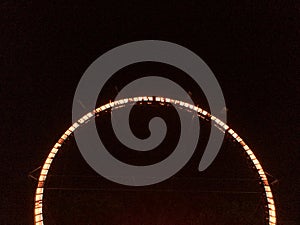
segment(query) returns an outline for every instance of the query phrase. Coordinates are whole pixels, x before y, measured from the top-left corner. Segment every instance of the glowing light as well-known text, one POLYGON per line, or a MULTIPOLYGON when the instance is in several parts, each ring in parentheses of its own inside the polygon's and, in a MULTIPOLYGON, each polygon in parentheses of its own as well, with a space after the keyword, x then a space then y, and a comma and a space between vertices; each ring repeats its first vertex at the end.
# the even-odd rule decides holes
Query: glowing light
POLYGON ((88 113, 82 117, 69 128, 61 137, 51 150, 42 168, 38 181, 38 186, 36 190, 35 198, 34 213, 34 217, 35 225, 44 225, 43 218, 43 200, 44 186, 47 176, 48 172, 50 168, 54 158, 62 145, 67 138, 71 134, 79 127, 91 118, 95 116, 95 114, 110 108, 115 109, 124 105, 131 102, 144 101, 148 101, 149 104, 154 101, 161 102, 169 102, 173 104, 182 106, 193 110, 199 113, 198 116, 206 118, 210 118, 212 122, 224 128, 234 139, 238 141, 245 151, 251 160, 259 175, 264 187, 267 202, 268 214, 268 225, 276 225, 276 213, 275 206, 271 189, 269 185, 268 180, 258 160, 255 156, 253 152, 245 142, 226 124, 214 116, 209 114, 208 112, 198 107, 185 102, 168 98, 160 97, 143 96, 143 97, 126 98, 117 101, 111 102, 99 107, 93 111, 88 113))
POLYGON ((203 115, 207 115, 208 113, 208 112, 203 110, 202 113, 203 115))

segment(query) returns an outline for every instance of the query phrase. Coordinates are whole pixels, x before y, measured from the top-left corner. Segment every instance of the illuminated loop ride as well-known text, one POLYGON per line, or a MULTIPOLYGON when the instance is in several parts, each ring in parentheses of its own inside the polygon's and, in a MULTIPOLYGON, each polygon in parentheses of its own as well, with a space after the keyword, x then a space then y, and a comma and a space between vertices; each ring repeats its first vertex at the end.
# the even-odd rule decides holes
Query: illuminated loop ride
POLYGON ((203 119, 210 120, 212 124, 220 128, 223 132, 227 132, 232 138, 238 142, 252 162, 258 174, 263 187, 267 211, 267 216, 266 220, 268 225, 276 225, 276 211, 273 196, 266 174, 257 158, 249 147, 237 133, 226 124, 208 112, 194 105, 182 101, 161 97, 146 97, 139 97, 127 98, 108 103, 90 112, 83 116, 71 126, 68 129, 60 138, 50 152, 45 162, 42 167, 38 180, 38 184, 35 195, 34 212, 34 225, 44 225, 43 212, 43 202, 45 183, 52 163, 55 157, 62 145, 75 130, 82 126, 101 112, 111 109, 115 109, 130 104, 134 104, 138 102, 147 102, 151 104, 155 102, 161 104, 168 103, 196 112, 199 117, 203 119))

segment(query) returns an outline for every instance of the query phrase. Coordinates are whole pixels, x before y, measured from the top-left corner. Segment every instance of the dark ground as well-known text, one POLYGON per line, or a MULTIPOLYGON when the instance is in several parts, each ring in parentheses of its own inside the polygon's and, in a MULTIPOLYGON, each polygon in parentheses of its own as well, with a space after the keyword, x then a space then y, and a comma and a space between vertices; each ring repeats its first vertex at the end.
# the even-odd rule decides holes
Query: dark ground
POLYGON ((297 196, 299 187, 299 80, 298 53, 298 19, 300 5, 292 1, 268 1, 270 2, 251 1, 247 3, 233 2, 219 2, 207 4, 199 1, 166 4, 149 2, 102 2, 96 5, 70 1, 47 3, 24 1, 5 1, 0 4, 0 77, 1 114, 2 122, 0 131, 2 161, 0 165, 1 177, 1 186, 0 225, 32 224, 33 220, 32 212, 34 183, 26 177, 28 172, 41 165, 51 147, 59 136, 71 123, 71 111, 74 92, 81 76, 87 67, 100 55, 114 47, 132 41, 148 39, 157 39, 169 41, 185 46, 199 55, 209 65, 222 87, 228 109, 228 122, 245 139, 249 142, 266 170, 280 181, 274 188, 275 198, 278 210, 279 224, 294 225, 299 221, 299 197, 297 196))

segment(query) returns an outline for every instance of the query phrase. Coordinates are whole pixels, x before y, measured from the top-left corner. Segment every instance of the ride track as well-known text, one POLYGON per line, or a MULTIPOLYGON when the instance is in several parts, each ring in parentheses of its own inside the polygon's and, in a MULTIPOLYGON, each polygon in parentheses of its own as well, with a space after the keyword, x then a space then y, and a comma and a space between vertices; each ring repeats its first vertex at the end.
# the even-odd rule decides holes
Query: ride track
POLYGON ((81 126, 82 126, 101 112, 110 109, 114 109, 130 104, 134 104, 138 102, 148 102, 149 105, 155 102, 162 104, 168 103, 196 112, 199 118, 210 120, 216 126, 231 135, 242 147, 253 164, 260 178, 261 184, 263 186, 267 212, 266 220, 268 225, 276 225, 276 214, 275 205, 272 192, 266 175, 260 163, 250 148, 237 133, 226 124, 208 112, 194 105, 181 101, 168 98, 143 96, 144 97, 139 97, 127 98, 108 103, 99 107, 83 116, 71 126, 68 129, 60 138, 51 150, 47 157, 45 162, 42 167, 38 180, 38 184, 35 195, 34 206, 34 225, 44 225, 43 212, 43 198, 46 180, 52 163, 55 157, 62 145, 73 132, 81 126))

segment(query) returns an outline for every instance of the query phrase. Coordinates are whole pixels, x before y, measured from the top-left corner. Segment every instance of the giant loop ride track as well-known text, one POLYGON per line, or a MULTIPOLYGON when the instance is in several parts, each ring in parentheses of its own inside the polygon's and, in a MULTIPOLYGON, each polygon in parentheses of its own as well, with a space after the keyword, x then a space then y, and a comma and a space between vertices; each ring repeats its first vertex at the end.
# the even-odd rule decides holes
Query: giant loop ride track
POLYGON ((82 126, 101 112, 111 109, 115 109, 130 104, 135 104, 138 102, 147 102, 148 104, 157 103, 163 104, 168 103, 197 113, 200 118, 211 121, 211 123, 230 135, 243 149, 252 163, 260 179, 260 181, 264 191, 265 201, 267 212, 266 220, 268 225, 276 225, 276 211, 273 196, 266 174, 257 158, 249 147, 237 133, 226 124, 208 112, 194 105, 181 101, 163 97, 154 97, 145 96, 139 97, 127 98, 111 102, 99 107, 83 116, 65 131, 51 150, 43 165, 38 179, 38 183, 35 194, 34 205, 34 225, 44 225, 43 212, 43 203, 45 184, 51 165, 56 155, 66 140, 74 131, 82 126))

